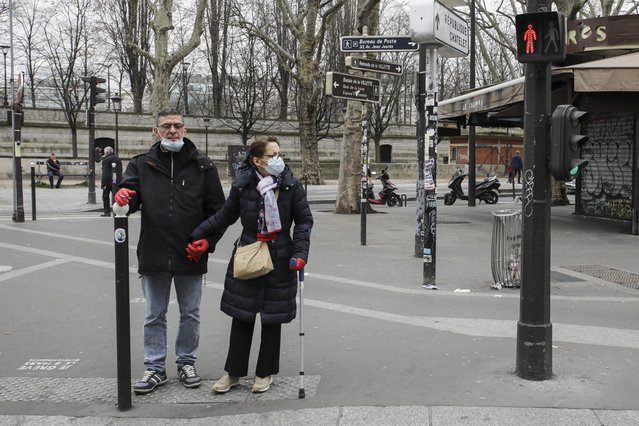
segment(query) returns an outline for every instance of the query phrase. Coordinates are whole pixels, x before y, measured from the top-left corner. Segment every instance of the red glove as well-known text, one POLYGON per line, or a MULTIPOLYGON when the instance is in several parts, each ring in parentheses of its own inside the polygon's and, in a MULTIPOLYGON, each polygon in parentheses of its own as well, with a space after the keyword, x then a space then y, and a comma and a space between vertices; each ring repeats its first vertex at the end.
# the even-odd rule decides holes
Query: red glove
POLYGON ((120 188, 115 195, 115 201, 120 207, 127 205, 132 197, 135 196, 136 192, 137 191, 133 190, 126 188, 120 188))
POLYGON ((299 258, 291 258, 289 264, 290 269, 297 271, 301 270, 305 267, 306 263, 303 259, 299 258))
POLYGON ((188 254, 187 259, 194 262, 199 262, 201 256, 207 251, 209 247, 209 242, 205 239, 200 239, 188 244, 186 251, 188 254))

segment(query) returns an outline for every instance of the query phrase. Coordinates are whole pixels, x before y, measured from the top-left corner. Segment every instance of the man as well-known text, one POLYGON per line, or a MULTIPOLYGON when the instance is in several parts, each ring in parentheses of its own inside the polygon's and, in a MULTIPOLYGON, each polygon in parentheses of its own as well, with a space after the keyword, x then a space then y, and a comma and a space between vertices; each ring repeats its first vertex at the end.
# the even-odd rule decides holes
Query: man
POLYGON ((104 154, 97 160, 102 162, 102 171, 101 186, 103 191, 102 196, 104 211, 101 217, 111 217, 111 206, 113 202, 111 197, 113 192, 122 179, 122 164, 120 159, 114 152, 113 148, 109 146, 104 148, 104 154), (115 168, 112 167, 115 163, 115 168), (115 174, 115 182, 114 179, 114 172, 115 174))
POLYGON ((57 159, 55 154, 51 152, 50 158, 46 162, 47 172, 49 179, 50 184, 50 188, 53 189, 54 187, 53 180, 55 179, 52 177, 56 176, 58 177, 57 182, 55 188, 60 188, 64 175, 61 171, 60 163, 57 159))
POLYGON ((202 292, 202 277, 207 271, 207 251, 212 253, 221 234, 210 238, 206 247, 200 246, 194 256, 184 250, 191 241, 190 233, 197 225, 223 207, 225 198, 216 167, 208 157, 198 151, 193 143, 184 137, 186 130, 181 113, 173 110, 164 110, 158 114, 153 133, 158 140, 147 153, 131 158, 114 199, 119 206, 129 205, 129 214, 137 211, 141 207, 141 226, 138 247, 138 269, 146 302, 146 311, 144 327, 144 355, 146 370, 142 378, 134 386, 134 393, 142 394, 150 392, 167 381, 165 365, 167 346, 167 327, 166 316, 170 299, 171 283, 175 286, 180 316, 175 346, 178 377, 186 387, 193 388, 202 384, 195 368, 196 354, 199 342, 200 314, 200 303, 202 292))
POLYGON ((516 175, 518 183, 521 183, 521 171, 523 167, 522 158, 521 160, 520 152, 516 151, 515 155, 513 156, 511 160, 512 174, 512 179, 513 181, 516 175))

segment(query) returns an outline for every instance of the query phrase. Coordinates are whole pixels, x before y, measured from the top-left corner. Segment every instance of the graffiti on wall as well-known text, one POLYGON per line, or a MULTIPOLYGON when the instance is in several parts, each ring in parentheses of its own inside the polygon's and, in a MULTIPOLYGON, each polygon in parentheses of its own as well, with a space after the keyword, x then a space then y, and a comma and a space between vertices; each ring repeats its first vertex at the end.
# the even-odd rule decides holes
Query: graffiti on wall
POLYGON ((616 114, 607 114, 592 117, 587 123, 586 132, 589 138, 588 142, 582 147, 582 157, 590 162, 581 174, 580 210, 586 215, 606 217, 627 220, 631 220, 632 204, 632 177, 634 129, 634 120, 632 116, 616 114))

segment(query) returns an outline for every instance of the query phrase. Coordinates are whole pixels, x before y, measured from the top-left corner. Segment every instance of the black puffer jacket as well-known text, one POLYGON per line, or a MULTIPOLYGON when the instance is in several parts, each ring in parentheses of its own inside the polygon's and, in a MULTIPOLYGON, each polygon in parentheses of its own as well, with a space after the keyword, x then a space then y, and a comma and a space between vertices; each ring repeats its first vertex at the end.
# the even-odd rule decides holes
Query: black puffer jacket
MULTIPOLYGON (((274 241, 268 243, 275 270, 265 276, 249 280, 241 280, 233 278, 233 256, 230 262, 226 273, 224 290, 221 302, 221 310, 232 317, 247 322, 254 321, 256 313, 260 311, 261 321, 266 324, 276 324, 287 323, 293 320, 296 314, 296 296, 297 286, 296 271, 289 269, 289 262, 292 257, 308 260, 311 230, 313 225, 313 219, 301 181, 293 176, 287 165, 283 173, 277 201, 282 229, 274 241)), ((217 214, 198 226, 190 236, 195 240, 215 234, 234 223, 240 217, 243 228, 241 239, 243 246, 257 241, 257 221, 261 200, 257 187, 258 179, 252 167, 238 170, 228 198, 223 207, 217 214)))
MULTIPOLYGON (((139 265, 138 270, 141 275, 156 275, 167 272, 177 275, 193 275, 206 273, 208 254, 204 254, 196 264, 187 259, 186 247, 190 240, 190 233, 197 225, 220 210, 223 205, 225 198, 216 167, 208 157, 198 151, 193 143, 185 138, 183 148, 177 153, 166 152, 161 149, 159 142, 153 145, 147 153, 133 157, 129 163, 119 187, 132 189, 138 192, 129 202, 129 214, 136 212, 142 204, 140 236, 137 251, 139 265)), ((209 239, 210 248, 208 252, 212 252, 222 233, 209 239)))

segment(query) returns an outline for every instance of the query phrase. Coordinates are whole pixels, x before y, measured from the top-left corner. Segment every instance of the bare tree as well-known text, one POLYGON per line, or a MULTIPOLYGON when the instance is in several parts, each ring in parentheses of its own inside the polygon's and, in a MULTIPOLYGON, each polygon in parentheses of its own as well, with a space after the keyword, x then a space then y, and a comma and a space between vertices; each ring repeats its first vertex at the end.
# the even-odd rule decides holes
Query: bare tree
POLYGON ((203 32, 203 20, 208 0, 198 0, 191 35, 187 43, 180 46, 173 52, 169 52, 170 33, 174 29, 173 16, 173 0, 146 0, 147 4, 150 9, 153 20, 150 24, 154 36, 153 41, 154 52, 151 54, 150 47, 145 49, 142 45, 137 44, 131 28, 127 36, 127 45, 147 60, 153 69, 154 78, 151 91, 151 110, 154 115, 161 110, 169 105, 169 83, 173 69, 190 53, 197 48, 200 43, 201 36, 203 32))
POLYGON ((273 125, 272 121, 265 120, 269 114, 275 112, 275 105, 268 105, 274 91, 274 87, 272 78, 273 66, 268 62, 266 48, 253 36, 248 36, 247 40, 242 39, 238 40, 230 48, 236 52, 230 57, 228 69, 229 73, 228 88, 229 92, 229 111, 226 117, 222 119, 225 124, 233 129, 240 135, 243 145, 257 133, 263 132, 273 125))
MULTIPOLYGON (((351 214, 360 212, 362 168, 360 155, 361 129, 360 125, 363 113, 362 102, 356 101, 348 101, 344 121, 343 141, 340 156, 338 191, 334 213, 341 214, 351 214)), ((370 35, 376 34, 379 26, 379 0, 359 1, 356 26, 359 32, 366 26, 370 35)), ((370 116, 366 114, 367 121, 370 116)))
MULTIPOLYGON (((151 44, 151 36, 150 23, 153 17, 151 9, 145 0, 118 0, 114 2, 110 0, 103 0, 98 3, 101 16, 106 17, 101 29, 108 37, 113 47, 117 66, 120 72, 126 75, 129 81, 130 93, 133 103, 133 112, 142 113, 143 98, 147 88, 149 65, 147 57, 140 55, 133 45, 139 46, 141 50, 149 51, 151 44), (132 45, 127 41, 132 39, 132 45)), ((121 78, 118 82, 118 91, 121 95, 123 90, 121 78)))
POLYGON ((215 117, 221 117, 225 90, 225 84, 227 77, 227 68, 226 66, 229 54, 228 43, 229 45, 229 30, 232 6, 232 0, 210 0, 210 6, 207 12, 207 20, 206 24, 207 32, 205 33, 206 55, 211 77, 212 93, 212 107, 205 104, 205 109, 215 117))
POLYGON ((47 25, 49 18, 42 10, 42 5, 40 0, 32 0, 34 1, 22 3, 18 9, 16 18, 22 29, 23 35, 18 42, 21 46, 21 50, 24 52, 26 68, 29 80, 28 89, 29 97, 32 108, 36 108, 36 92, 43 82, 38 76, 40 70, 45 63, 43 57, 42 34, 47 25))
POLYGON ((318 82, 323 81, 320 74, 319 65, 322 53, 324 34, 334 15, 346 0, 335 0, 324 2, 320 0, 308 0, 292 5, 286 0, 277 0, 277 4, 283 15, 283 23, 297 44, 296 52, 292 52, 283 46, 264 29, 256 26, 251 19, 241 18, 238 24, 264 41, 277 56, 280 65, 288 69, 297 84, 298 119, 300 135, 302 176, 311 184, 319 184, 323 183, 320 166, 316 133, 316 113, 317 101, 323 89, 318 82), (294 63, 294 67, 289 66, 294 63))
POLYGON ((91 0, 71 0, 58 5, 54 4, 49 7, 48 12, 55 18, 55 25, 48 25, 44 29, 45 48, 49 67, 51 71, 51 81, 57 96, 51 99, 61 106, 71 131, 72 141, 72 157, 78 157, 78 144, 77 137, 78 115, 86 99, 86 93, 80 77, 87 72, 88 35, 86 30, 91 27, 88 22, 88 16, 91 0))

